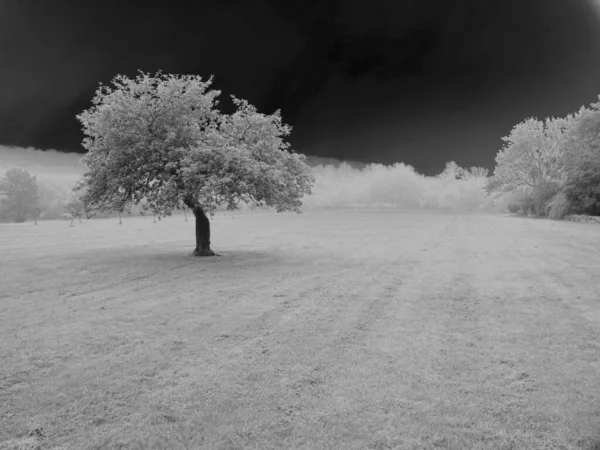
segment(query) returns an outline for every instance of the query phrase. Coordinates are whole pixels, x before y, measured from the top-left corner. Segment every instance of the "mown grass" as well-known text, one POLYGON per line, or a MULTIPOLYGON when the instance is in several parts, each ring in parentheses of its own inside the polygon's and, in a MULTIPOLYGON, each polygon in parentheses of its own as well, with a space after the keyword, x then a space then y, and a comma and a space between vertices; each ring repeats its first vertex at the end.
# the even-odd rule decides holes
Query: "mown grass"
POLYGON ((595 250, 600 228, 585 225, 470 213, 418 212, 326 212, 291 215, 219 215, 213 221, 213 245, 222 258, 189 258, 194 224, 175 217, 156 224, 142 219, 94 220, 68 228, 68 221, 0 226, 2 289, 0 296, 0 431, 0 448, 83 449, 281 449, 593 449, 600 441, 600 254, 595 250))

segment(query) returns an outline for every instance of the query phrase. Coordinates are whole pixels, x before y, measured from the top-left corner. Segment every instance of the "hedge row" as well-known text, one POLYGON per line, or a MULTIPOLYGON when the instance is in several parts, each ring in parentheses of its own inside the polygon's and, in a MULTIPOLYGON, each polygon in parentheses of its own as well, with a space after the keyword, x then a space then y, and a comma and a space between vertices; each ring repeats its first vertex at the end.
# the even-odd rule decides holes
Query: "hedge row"
POLYGON ((578 215, 566 215, 565 217, 564 215, 564 220, 577 222, 596 223, 600 223, 600 216, 578 215))

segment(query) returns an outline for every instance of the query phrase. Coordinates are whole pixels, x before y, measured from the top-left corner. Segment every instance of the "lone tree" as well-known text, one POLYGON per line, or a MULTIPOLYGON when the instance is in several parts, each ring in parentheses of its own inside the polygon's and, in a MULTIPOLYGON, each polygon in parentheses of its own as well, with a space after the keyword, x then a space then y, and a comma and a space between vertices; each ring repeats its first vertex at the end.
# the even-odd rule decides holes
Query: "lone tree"
POLYGON ((80 223, 82 222, 81 218, 85 212, 85 206, 83 202, 80 197, 76 196, 72 196, 66 203, 64 206, 65 211, 71 216, 71 221, 70 226, 73 227, 73 222, 75 218, 78 218, 80 223))
POLYGON ((39 200, 38 195, 38 188, 36 176, 31 176, 27 170, 16 168, 12 168, 6 171, 4 178, 0 179, 0 195, 5 195, 1 202, 2 208, 10 214, 15 216, 15 222, 25 222, 27 214, 32 214, 36 219, 40 211, 38 207, 39 200))
POLYGON ((300 214, 301 198, 310 193, 314 179, 304 155, 293 153, 285 139, 291 133, 291 127, 283 123, 279 111, 269 115, 262 114, 246 101, 232 96, 236 111, 227 115, 216 109, 219 91, 211 90, 212 77, 205 82, 198 76, 157 74, 153 76, 141 71, 134 80, 120 74, 112 80, 112 86, 100 85, 93 100, 93 106, 77 116, 86 137, 82 144, 89 152, 81 159, 87 170, 74 189, 85 189, 82 198, 87 213, 111 210, 126 211, 130 205, 139 205, 160 217, 187 206, 195 216, 196 245, 193 256, 215 256, 210 246, 210 222, 205 212, 224 205, 230 210, 237 209, 239 201, 276 208, 277 212, 294 211, 300 214))

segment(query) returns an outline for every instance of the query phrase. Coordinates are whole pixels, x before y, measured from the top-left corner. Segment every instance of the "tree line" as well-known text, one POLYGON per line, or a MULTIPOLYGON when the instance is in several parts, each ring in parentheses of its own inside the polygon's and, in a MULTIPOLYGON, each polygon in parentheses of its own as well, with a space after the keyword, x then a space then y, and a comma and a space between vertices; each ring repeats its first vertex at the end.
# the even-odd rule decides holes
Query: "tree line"
MULTIPOLYGON (((191 211, 196 219, 197 254, 211 255, 207 214, 218 208, 236 209, 243 203, 274 208, 278 211, 300 211, 303 197, 310 194, 315 178, 306 162, 306 156, 292 151, 287 140, 292 128, 283 123, 279 110, 269 115, 260 113, 248 102, 232 96, 235 112, 226 115, 217 109, 219 92, 211 88, 212 79, 204 80, 197 76, 166 75, 159 72, 153 76, 141 72, 135 79, 120 75, 114 78, 110 87, 100 85, 92 102, 93 106, 78 116, 86 136, 82 144, 88 153, 81 159, 87 170, 70 195, 59 202, 59 209, 72 218, 107 214, 111 212, 151 214, 160 218, 176 210, 191 211)), ((508 210, 522 214, 561 219, 567 214, 600 215, 600 101, 564 118, 528 118, 513 128, 496 156, 494 172, 490 177, 484 168, 462 169, 453 162, 448 164, 441 177, 455 179, 483 178, 482 193, 491 199, 508 198, 508 210)), ((21 168, 11 168, 0 181, 0 220, 22 222, 29 218, 36 220, 49 211, 35 177, 21 168)), ((481 204, 480 198, 475 195, 473 202, 481 204)))
POLYGON ((45 185, 40 185, 36 176, 31 174, 25 168, 13 167, 6 171, 3 178, 0 178, 0 222, 10 222, 21 223, 31 218, 37 225, 37 220, 41 218, 48 219, 56 219, 68 217, 75 218, 83 216, 85 212, 83 202, 77 195, 67 194, 60 189, 54 189, 45 185))
POLYGON ((529 118, 516 125, 508 136, 503 138, 505 145, 496 155, 496 164, 493 175, 488 178, 486 189, 488 194, 495 197, 508 197, 512 200, 508 205, 509 210, 523 215, 560 219, 569 214, 578 214, 596 216, 600 215, 600 102, 596 102, 564 118, 548 118, 542 121, 535 118, 529 118))

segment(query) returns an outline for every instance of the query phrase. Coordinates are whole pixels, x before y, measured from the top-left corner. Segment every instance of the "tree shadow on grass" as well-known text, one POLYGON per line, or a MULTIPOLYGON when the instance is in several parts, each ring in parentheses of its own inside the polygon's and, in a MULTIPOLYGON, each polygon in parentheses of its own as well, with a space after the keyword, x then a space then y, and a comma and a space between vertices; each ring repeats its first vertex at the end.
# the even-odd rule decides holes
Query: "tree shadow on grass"
POLYGON ((179 248, 165 251, 154 251, 144 252, 144 255, 128 255, 126 259, 134 260, 137 259, 166 264, 174 264, 182 266, 197 265, 210 265, 229 266, 252 265, 269 265, 279 263, 285 263, 288 258, 284 252, 278 248, 266 249, 242 249, 226 248, 222 250, 214 250, 219 256, 203 257, 193 256, 190 250, 183 251, 179 248))
POLYGON ((206 262, 210 263, 214 263, 225 266, 254 265, 270 265, 275 263, 284 262, 286 258, 282 251, 278 249, 250 250, 225 249, 225 250, 214 251, 220 256, 210 257, 203 257, 187 256, 188 260, 193 260, 202 263, 206 262))

